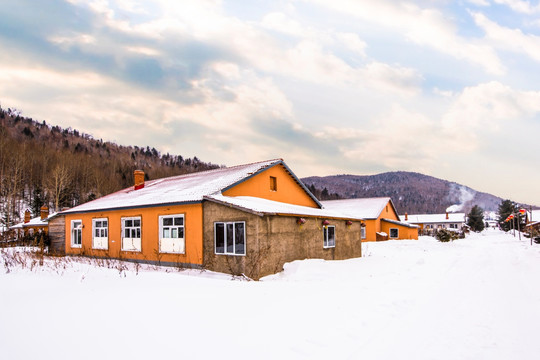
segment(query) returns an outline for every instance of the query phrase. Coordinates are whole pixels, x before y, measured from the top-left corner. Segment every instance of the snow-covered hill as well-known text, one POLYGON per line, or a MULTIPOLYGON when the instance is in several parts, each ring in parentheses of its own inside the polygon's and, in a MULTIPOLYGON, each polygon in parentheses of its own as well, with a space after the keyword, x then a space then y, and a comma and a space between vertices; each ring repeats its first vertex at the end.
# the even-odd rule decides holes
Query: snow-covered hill
POLYGON ((416 241, 392 241, 364 244, 364 258, 341 261, 306 260, 287 264, 284 272, 254 282, 235 279, 225 275, 195 270, 144 268, 113 261, 107 262, 84 259, 46 259, 43 266, 26 255, 14 255, 12 250, 2 253, 0 269, 0 357, 6 359, 146 359, 150 358, 245 359, 524 359, 538 359, 540 343, 537 338, 540 328, 540 246, 498 231, 493 230, 448 243, 440 243, 428 236, 416 241))

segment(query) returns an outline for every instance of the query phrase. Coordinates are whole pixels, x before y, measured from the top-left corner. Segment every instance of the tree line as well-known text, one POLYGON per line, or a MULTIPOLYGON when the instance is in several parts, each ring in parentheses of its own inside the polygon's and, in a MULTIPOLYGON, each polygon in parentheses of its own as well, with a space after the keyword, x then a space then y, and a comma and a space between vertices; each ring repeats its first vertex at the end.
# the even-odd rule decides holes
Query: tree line
POLYGON ((39 216, 41 205, 47 205, 53 211, 58 211, 62 208, 75 206, 133 185, 133 171, 141 168, 145 173, 146 179, 153 179, 218 168, 218 165, 201 161, 197 157, 185 158, 180 155, 162 154, 153 147, 123 146, 97 139, 71 128, 66 129, 21 116, 21 112, 15 109, 4 109, 0 108, 0 215, 0 226, 8 227, 19 222, 25 209, 29 208, 34 216, 39 216))

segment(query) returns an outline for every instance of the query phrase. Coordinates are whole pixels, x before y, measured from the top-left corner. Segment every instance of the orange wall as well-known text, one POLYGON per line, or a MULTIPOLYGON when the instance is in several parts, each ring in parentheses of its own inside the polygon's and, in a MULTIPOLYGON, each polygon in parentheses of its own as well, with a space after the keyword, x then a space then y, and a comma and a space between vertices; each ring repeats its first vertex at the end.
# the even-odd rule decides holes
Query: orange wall
POLYGON ((382 231, 388 234, 389 238, 389 240, 408 239, 413 239, 417 240, 418 238, 418 229, 416 228, 411 228, 404 226, 393 224, 386 222, 382 221, 384 222, 381 222, 381 231, 382 231), (390 238, 390 228, 397 228, 398 230, 398 238, 390 238))
POLYGON ((382 218, 400 221, 398 214, 394 210, 389 201, 388 203, 383 209, 377 219, 366 220, 366 238, 362 241, 376 241, 376 232, 385 232, 388 236, 390 235, 389 228, 399 228, 399 239, 418 239, 418 229, 414 228, 410 228, 403 226, 396 225, 381 221, 382 218))
POLYGON ((367 220, 365 221, 366 225, 366 238, 361 241, 376 241, 376 232, 378 232, 379 222, 378 218, 374 220, 367 220))
POLYGON ((270 200, 304 206, 318 208, 316 203, 302 188, 287 171, 283 165, 276 165, 237 185, 222 194, 226 196, 249 196, 258 197, 270 200), (277 191, 270 190, 270 176, 277 177, 277 191))
POLYGON ((202 264, 203 258, 203 219, 202 204, 195 204, 171 206, 96 212, 80 214, 69 214, 65 216, 66 224, 65 228, 66 254, 80 254, 103 257, 122 258, 157 261, 180 263, 202 264), (184 222, 185 254, 159 254, 159 215, 184 214, 184 222), (127 251, 121 251, 121 217, 141 216, 141 252, 127 251), (108 218, 108 250, 102 250, 92 249, 92 222, 93 218, 108 218), (71 243, 71 220, 82 220, 83 227, 82 232, 82 248, 72 248, 71 243))
POLYGON ((366 220, 366 238, 362 241, 376 241, 376 232, 385 231, 381 229, 381 218, 383 218, 400 221, 398 216, 393 209, 393 208, 389 201, 386 206, 382 210, 377 219, 366 220))

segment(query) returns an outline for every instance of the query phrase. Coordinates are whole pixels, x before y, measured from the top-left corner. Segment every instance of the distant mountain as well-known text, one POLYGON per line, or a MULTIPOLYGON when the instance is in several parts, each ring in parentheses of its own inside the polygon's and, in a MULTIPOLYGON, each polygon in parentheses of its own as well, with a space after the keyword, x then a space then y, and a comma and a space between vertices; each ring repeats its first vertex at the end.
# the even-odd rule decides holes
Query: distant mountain
POLYGON ((493 195, 477 191, 466 186, 422 174, 411 172, 397 171, 368 176, 348 175, 339 175, 322 177, 314 176, 301 179, 311 189, 318 193, 331 194, 335 198, 391 197, 399 213, 404 215, 405 211, 410 214, 423 213, 443 213, 448 209, 455 212, 468 212, 473 205, 478 205, 487 211, 496 211, 502 199, 493 195))

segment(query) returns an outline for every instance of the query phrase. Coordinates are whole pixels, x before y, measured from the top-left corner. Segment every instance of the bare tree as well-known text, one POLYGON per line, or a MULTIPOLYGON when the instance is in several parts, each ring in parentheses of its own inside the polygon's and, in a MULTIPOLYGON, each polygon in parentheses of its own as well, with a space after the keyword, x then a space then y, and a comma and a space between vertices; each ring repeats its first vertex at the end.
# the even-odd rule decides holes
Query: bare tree
POLYGON ((60 202, 64 199, 67 194, 67 192, 71 178, 71 174, 67 167, 63 164, 57 164, 46 181, 46 185, 48 190, 54 199, 54 203, 55 211, 58 211, 60 206, 60 202))

